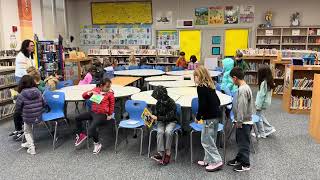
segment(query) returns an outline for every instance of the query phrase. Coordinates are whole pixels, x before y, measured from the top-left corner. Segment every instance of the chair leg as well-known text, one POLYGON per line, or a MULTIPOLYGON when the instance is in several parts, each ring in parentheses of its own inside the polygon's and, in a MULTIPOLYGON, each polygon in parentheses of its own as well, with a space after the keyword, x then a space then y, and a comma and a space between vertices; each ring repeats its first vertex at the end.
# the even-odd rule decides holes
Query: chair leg
MULTIPOLYGON (((253 124, 253 129, 256 136, 257 143, 259 141, 258 134, 258 129, 256 124, 253 124)), ((251 134, 250 135, 251 137, 251 134)))
POLYGON ((53 139, 54 139, 54 138, 47 123, 48 122, 44 122, 45 125, 48 131, 48 132, 53 139))
POLYGON ((67 119, 65 118, 64 120, 66 124, 69 128, 71 127, 67 119))
POLYGON ((141 132, 141 136, 140 145, 140 157, 142 155, 143 141, 144 132, 143 134, 143 128, 140 128, 141 132))
POLYGON ((89 136, 89 121, 86 121, 86 130, 87 140, 86 141, 87 145, 87 149, 91 148, 90 147, 89 140, 88 134, 89 136))
POLYGON ((230 132, 227 137, 227 139, 228 141, 235 130, 235 126, 233 126, 230 132))
POLYGON ((178 133, 176 130, 175 135, 176 133, 175 144, 175 161, 177 161, 178 147, 178 141, 179 135, 178 137, 178 133))
POLYGON ((152 134, 153 131, 151 130, 149 134, 149 138, 148 151, 148 157, 150 158, 151 142, 152 134))
POLYGON ((226 161, 226 136, 224 132, 223 133, 223 144, 224 158, 223 160, 225 165, 226 161))
POLYGON ((190 133, 190 156, 191 160, 190 158, 191 162, 190 162, 192 166, 193 160, 193 138, 192 140, 193 129, 190 133))
POLYGON ((116 134, 115 147, 115 153, 117 153, 117 149, 118 137, 118 132, 120 128, 119 126, 116 130, 116 134))
POLYGON ((55 150, 55 145, 57 137, 57 131, 58 121, 55 121, 55 128, 54 133, 53 146, 53 150, 55 150))
POLYGON ((76 102, 75 103, 76 108, 75 106, 75 112, 79 112, 77 113, 80 114, 80 111, 78 105, 80 103, 76 102))

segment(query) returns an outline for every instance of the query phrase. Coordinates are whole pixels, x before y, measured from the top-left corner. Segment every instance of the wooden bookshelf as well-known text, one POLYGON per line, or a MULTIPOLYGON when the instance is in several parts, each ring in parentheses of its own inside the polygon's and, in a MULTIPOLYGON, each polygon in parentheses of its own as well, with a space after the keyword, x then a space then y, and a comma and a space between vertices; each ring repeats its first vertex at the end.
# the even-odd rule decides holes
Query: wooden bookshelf
POLYGON ((314 26, 307 26, 303 27, 283 27, 261 28, 257 28, 256 35, 256 48, 260 48, 273 49, 271 48, 280 49, 305 50, 309 50, 320 51, 320 31, 320 27, 314 26))
POLYGON ((85 58, 75 59, 65 59, 65 69, 64 67, 65 73, 64 71, 65 76, 65 80, 73 80, 74 84, 78 84, 81 79, 81 76, 83 71, 85 67, 85 66, 92 65, 93 58, 89 57, 85 58))
POLYGON ((274 82, 276 87, 275 88, 273 92, 273 97, 277 97, 282 98, 283 94, 283 91, 280 90, 283 89, 284 83, 285 69, 287 65, 291 64, 291 60, 283 59, 280 60, 282 61, 273 61, 273 67, 271 68, 273 72, 274 82))
POLYGON ((0 66, 0 81, 1 79, 0 88, 0 120, 4 120, 7 119, 12 116, 12 115, 14 111, 14 107, 13 100, 11 96, 11 89, 18 85, 17 84, 15 81, 15 74, 14 76, 15 67, 13 66, 0 66))
POLYGON ((312 92, 314 92, 315 88, 313 88, 313 90, 302 88, 296 88, 294 87, 294 83, 295 79, 301 79, 305 78, 309 80, 313 80, 314 78, 314 74, 320 74, 320 66, 308 65, 304 65, 306 66, 287 66, 285 72, 284 92, 282 105, 284 110, 289 113, 302 114, 310 113, 310 111, 311 107, 307 108, 303 108, 306 106, 307 102, 299 102, 298 105, 293 107, 291 102, 292 100, 292 96, 296 97, 300 100, 302 98, 311 98, 312 100, 312 92))
POLYGON ((320 105, 320 98, 317 97, 320 97, 320 90, 319 92, 320 86, 320 74, 315 74, 314 77, 314 84, 313 88, 316 90, 312 92, 312 99, 313 99, 311 107, 310 118, 309 129, 309 133, 316 141, 320 142, 320 130, 319 132, 320 126, 320 112, 318 109, 320 105))

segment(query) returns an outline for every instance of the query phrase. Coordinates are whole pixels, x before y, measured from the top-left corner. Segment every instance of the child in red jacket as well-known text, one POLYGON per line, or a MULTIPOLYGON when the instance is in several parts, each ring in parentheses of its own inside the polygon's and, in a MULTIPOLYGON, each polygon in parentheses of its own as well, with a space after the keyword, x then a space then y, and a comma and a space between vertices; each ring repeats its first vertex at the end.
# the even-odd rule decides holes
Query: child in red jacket
POLYGON ((99 86, 95 88, 90 91, 83 93, 83 99, 90 99, 90 102, 92 102, 91 108, 91 112, 87 112, 80 114, 75 118, 77 130, 76 131, 76 140, 75 145, 76 147, 83 143, 88 137, 92 138, 94 142, 94 147, 93 154, 98 154, 100 151, 102 146, 99 142, 98 132, 96 131, 97 126, 101 124, 107 120, 111 120, 114 112, 114 106, 115 102, 114 93, 111 89, 111 83, 110 79, 106 78, 101 80, 99 86), (88 135, 84 132, 82 121, 90 120, 91 122, 88 129, 89 134, 88 135))

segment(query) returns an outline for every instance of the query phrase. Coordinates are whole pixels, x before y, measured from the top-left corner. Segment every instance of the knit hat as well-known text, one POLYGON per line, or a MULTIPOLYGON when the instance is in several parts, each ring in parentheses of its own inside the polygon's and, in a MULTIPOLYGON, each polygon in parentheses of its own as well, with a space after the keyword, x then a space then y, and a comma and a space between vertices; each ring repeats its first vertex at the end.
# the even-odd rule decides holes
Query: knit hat
POLYGON ((167 98, 168 97, 166 88, 163 86, 157 86, 154 90, 152 94, 152 97, 156 99, 157 100, 163 100, 167 98))

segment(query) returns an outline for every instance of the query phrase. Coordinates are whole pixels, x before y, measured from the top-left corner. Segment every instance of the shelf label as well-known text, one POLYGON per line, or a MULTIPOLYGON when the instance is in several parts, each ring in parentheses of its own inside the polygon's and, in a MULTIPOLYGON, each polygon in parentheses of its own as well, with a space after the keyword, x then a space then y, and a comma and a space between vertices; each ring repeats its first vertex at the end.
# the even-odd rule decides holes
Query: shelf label
POLYGON ((268 36, 273 36, 273 30, 265 30, 265 35, 268 36))
POLYGON ((317 29, 317 35, 320 35, 320 29, 317 29))
POLYGON ((300 29, 293 29, 292 32, 292 36, 299 36, 300 34, 300 29))

